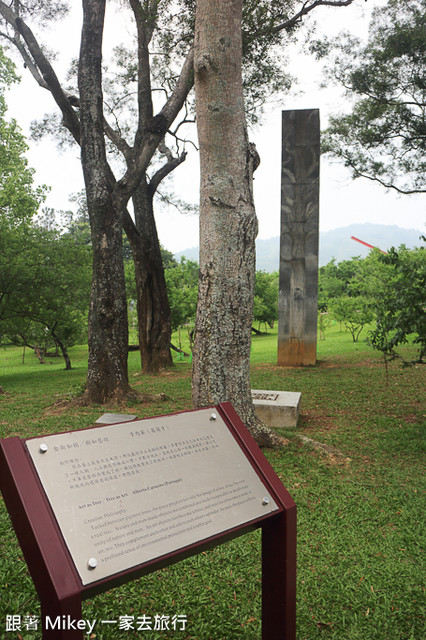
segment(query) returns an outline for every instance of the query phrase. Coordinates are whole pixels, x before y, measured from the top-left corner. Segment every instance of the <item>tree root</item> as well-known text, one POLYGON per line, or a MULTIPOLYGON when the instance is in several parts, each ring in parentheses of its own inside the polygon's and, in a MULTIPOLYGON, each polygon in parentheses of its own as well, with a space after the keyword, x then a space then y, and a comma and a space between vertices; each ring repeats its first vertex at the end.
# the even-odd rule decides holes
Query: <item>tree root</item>
POLYGON ((343 452, 336 448, 336 447, 325 444, 312 439, 302 434, 296 434, 297 438, 314 449, 319 451, 323 453, 329 457, 333 462, 340 464, 345 464, 351 462, 351 458, 345 456, 343 452))
POLYGON ((285 438, 266 425, 254 414, 254 418, 245 421, 245 425, 255 440, 259 447, 266 448, 278 448, 289 445, 289 440, 285 438))

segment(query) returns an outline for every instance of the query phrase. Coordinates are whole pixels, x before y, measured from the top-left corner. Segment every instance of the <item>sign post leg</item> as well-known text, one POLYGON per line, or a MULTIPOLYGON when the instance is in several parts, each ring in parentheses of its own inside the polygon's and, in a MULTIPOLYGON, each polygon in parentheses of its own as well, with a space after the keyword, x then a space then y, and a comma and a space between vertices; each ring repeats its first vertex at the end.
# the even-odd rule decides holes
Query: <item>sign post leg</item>
POLYGON ((41 600, 42 639, 43 640, 83 640, 84 636, 84 631, 76 627, 77 622, 81 624, 82 614, 81 597, 79 594, 60 601, 45 600, 41 600))
POLYGON ((296 636, 296 506, 267 521, 262 526, 262 640, 295 640, 296 636))
POLYGON ((81 621, 81 587, 67 550, 59 532, 57 525, 48 505, 33 466, 25 450, 24 443, 17 437, 0 440, 0 488, 41 603, 41 627, 43 640, 83 640, 83 631, 75 626, 74 621, 81 621))

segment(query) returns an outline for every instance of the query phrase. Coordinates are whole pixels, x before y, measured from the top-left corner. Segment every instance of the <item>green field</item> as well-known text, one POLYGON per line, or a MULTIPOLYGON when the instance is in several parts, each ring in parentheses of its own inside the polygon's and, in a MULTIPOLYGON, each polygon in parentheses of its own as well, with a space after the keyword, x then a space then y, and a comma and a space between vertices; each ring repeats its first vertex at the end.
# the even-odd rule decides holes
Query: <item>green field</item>
MULTIPOLYGON (((304 368, 281 368, 276 366, 276 330, 252 339, 252 387, 302 392, 302 414, 297 431, 282 431, 290 443, 282 449, 264 452, 298 506, 298 585, 297 608, 298 640, 421 640, 425 637, 424 548, 424 466, 425 368, 421 365, 404 368, 398 363, 390 364, 388 377, 379 355, 364 343, 365 330, 357 344, 335 324, 326 331, 325 340, 318 341, 318 365, 304 368), (314 448, 300 440, 299 433, 328 446, 327 450, 314 448)), ((119 628, 119 624, 96 626, 90 638, 104 639, 251 640, 260 639, 260 533, 255 532, 83 603, 84 619, 110 620, 122 616, 187 616, 186 630, 155 631, 119 628)), ((176 359, 174 369, 155 376, 140 375, 138 352, 128 356, 131 385, 145 393, 165 393, 168 399, 124 406, 79 406, 74 402, 84 383, 87 364, 87 348, 77 346, 70 350, 73 371, 65 371, 62 359, 52 358, 42 366, 29 350, 8 347, 0 349, 0 383, 5 393, 0 395, 0 437, 25 437, 88 427, 104 412, 134 413, 143 418, 191 408, 191 365, 188 358, 176 359)), ((4 506, 0 500, 0 638, 6 640, 36 640, 42 633, 29 630, 6 631, 6 615, 40 615, 37 597, 4 506)))

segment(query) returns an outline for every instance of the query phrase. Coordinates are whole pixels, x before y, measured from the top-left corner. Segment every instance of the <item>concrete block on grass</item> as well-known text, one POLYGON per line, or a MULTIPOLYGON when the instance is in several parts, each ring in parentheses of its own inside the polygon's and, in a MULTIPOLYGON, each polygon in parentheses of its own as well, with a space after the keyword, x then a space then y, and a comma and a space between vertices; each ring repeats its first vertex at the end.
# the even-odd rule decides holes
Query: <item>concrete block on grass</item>
POLYGON ((301 392, 291 392, 271 390, 252 390, 252 396, 256 414, 267 426, 282 428, 296 427, 299 419, 300 411, 301 392))

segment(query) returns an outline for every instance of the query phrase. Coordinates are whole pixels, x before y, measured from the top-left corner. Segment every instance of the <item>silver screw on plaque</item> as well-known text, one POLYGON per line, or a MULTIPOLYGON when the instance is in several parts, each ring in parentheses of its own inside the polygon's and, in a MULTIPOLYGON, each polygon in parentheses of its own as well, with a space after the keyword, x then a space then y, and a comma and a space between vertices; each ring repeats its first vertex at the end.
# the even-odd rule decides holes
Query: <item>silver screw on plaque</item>
POLYGON ((262 505, 268 505, 270 501, 271 500, 267 497, 263 497, 262 500, 262 505))
POLYGON ((96 568, 97 566, 97 561, 96 559, 92 557, 93 558, 89 558, 88 563, 88 568, 92 570, 96 568))
POLYGON ((46 453, 48 449, 48 446, 44 443, 42 444, 41 444, 39 449, 41 453, 46 453))
POLYGON ((215 421, 217 419, 217 415, 216 413, 212 413, 210 417, 210 421, 215 421))

